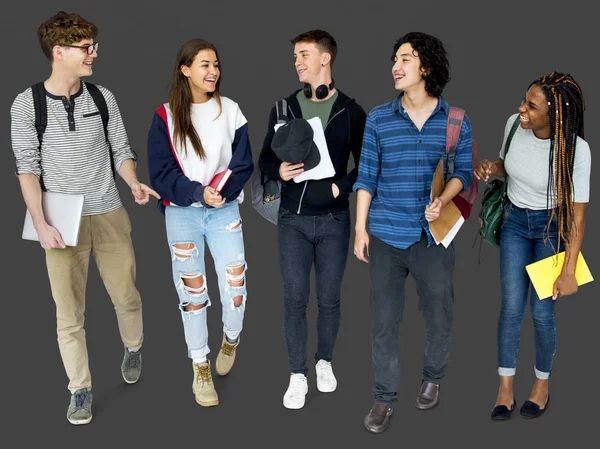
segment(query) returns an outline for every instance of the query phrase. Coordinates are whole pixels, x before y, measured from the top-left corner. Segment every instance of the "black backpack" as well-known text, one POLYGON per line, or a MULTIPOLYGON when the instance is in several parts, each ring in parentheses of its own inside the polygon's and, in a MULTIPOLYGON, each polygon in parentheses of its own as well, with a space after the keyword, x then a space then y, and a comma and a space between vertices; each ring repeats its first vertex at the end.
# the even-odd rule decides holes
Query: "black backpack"
MULTIPOLYGON (((253 172, 251 184, 252 204, 256 211, 264 218, 273 224, 277 224, 281 198, 281 193, 282 181, 278 179, 273 179, 269 178, 257 167, 253 172)), ((288 122, 287 111, 287 101, 283 99, 276 102, 277 123, 282 124, 288 122)))
MULTIPOLYGON (((40 152, 41 150, 43 135, 47 126, 47 111, 46 92, 43 81, 32 85, 32 91, 34 106, 35 118, 35 122, 40 152)), ((108 137, 108 128, 109 115, 106 101, 98 87, 92 83, 86 82, 85 84, 95 104, 99 111, 102 121, 106 141, 109 145, 111 165, 114 178, 115 172, 114 161, 112 155, 112 151, 108 137)), ((44 191, 46 190, 42 179, 40 175, 40 183, 44 191)))

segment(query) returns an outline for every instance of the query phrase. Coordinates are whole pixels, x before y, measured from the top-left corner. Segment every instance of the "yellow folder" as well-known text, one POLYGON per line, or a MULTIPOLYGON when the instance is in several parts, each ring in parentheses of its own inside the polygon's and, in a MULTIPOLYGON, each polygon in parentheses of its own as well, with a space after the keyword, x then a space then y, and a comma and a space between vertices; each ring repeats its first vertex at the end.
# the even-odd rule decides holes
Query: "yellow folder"
MULTIPOLYGON (((553 296, 553 289, 554 283, 560 274, 564 263, 565 251, 559 253, 555 256, 551 256, 526 266, 527 271, 540 300, 553 296)), ((577 262, 575 276, 579 286, 593 281, 592 275, 580 251, 577 262)))

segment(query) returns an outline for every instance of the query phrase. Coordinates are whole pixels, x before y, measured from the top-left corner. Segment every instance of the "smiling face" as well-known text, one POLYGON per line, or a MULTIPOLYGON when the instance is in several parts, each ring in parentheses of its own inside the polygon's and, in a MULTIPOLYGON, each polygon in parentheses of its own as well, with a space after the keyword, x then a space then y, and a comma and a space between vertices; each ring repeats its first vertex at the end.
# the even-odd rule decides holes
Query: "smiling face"
POLYGON ((395 89, 405 91, 413 91, 416 89, 425 89, 425 81, 422 76, 424 73, 421 68, 421 64, 419 56, 413 48, 410 43, 405 43, 400 46, 397 51, 394 58, 394 64, 392 68, 395 89))
POLYGON ((192 92, 200 93, 206 95, 215 92, 220 75, 219 64, 216 54, 213 50, 208 49, 199 51, 189 66, 183 65, 181 69, 182 74, 187 77, 192 92))
POLYGON ((56 45, 53 50, 54 55, 54 59, 53 63, 60 65, 61 69, 74 77, 78 77, 89 76, 93 74, 92 65, 94 60, 98 55, 97 51, 94 51, 91 55, 87 53, 87 46, 92 45, 94 43, 93 39, 84 39, 69 45, 72 45, 85 48, 76 48, 56 45))
POLYGON ((523 129, 531 129, 538 138, 542 139, 546 139, 550 137, 550 129, 548 109, 548 102, 544 93, 541 87, 535 84, 530 87, 518 109, 520 116, 520 124, 523 129))
POLYGON ((312 84, 318 83, 322 75, 324 65, 331 59, 328 53, 321 53, 320 51, 314 43, 304 42, 295 43, 294 52, 295 65, 298 76, 300 82, 312 84))

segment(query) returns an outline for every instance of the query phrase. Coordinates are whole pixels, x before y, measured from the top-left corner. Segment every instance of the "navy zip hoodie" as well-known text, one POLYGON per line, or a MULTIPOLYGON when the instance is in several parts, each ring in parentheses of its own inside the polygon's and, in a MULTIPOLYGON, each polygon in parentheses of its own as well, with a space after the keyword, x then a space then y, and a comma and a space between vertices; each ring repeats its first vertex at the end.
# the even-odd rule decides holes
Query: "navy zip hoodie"
MULTIPOLYGON (((281 207, 298 214, 309 215, 320 215, 339 212, 348 209, 349 205, 348 199, 358 174, 358 166, 366 117, 366 113, 360 105, 337 88, 338 96, 332 107, 331 113, 324 131, 329 152, 336 174, 332 177, 319 180, 308 180, 297 184, 293 179, 283 183, 281 191, 281 207), (351 153, 356 167, 348 173, 347 167, 351 153), (333 195, 332 186, 334 182, 339 189, 340 193, 336 199, 333 195)), ((270 178, 280 180, 279 169, 282 162, 276 155, 270 146, 275 133, 274 127, 277 122, 275 105, 273 106, 269 118, 268 128, 259 159, 259 166, 263 173, 270 178)), ((288 106, 288 119, 302 118, 301 109, 296 97, 298 90, 286 98, 288 106)))

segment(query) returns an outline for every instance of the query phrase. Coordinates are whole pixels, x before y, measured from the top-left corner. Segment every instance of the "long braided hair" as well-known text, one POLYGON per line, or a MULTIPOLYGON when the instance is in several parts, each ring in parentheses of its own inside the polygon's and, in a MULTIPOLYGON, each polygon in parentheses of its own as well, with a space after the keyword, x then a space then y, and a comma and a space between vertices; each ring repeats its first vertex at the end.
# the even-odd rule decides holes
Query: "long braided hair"
POLYGON ((551 141, 550 146, 548 173, 547 202, 547 208, 552 210, 546 229, 547 232, 553 219, 556 216, 558 228, 558 243, 556 248, 560 247, 561 241, 569 246, 571 240, 574 220, 573 199, 573 169, 577 137, 584 138, 584 112, 585 106, 582 92, 579 85, 570 74, 559 73, 554 71, 529 84, 539 86, 543 91, 548 102, 548 109, 551 141))

